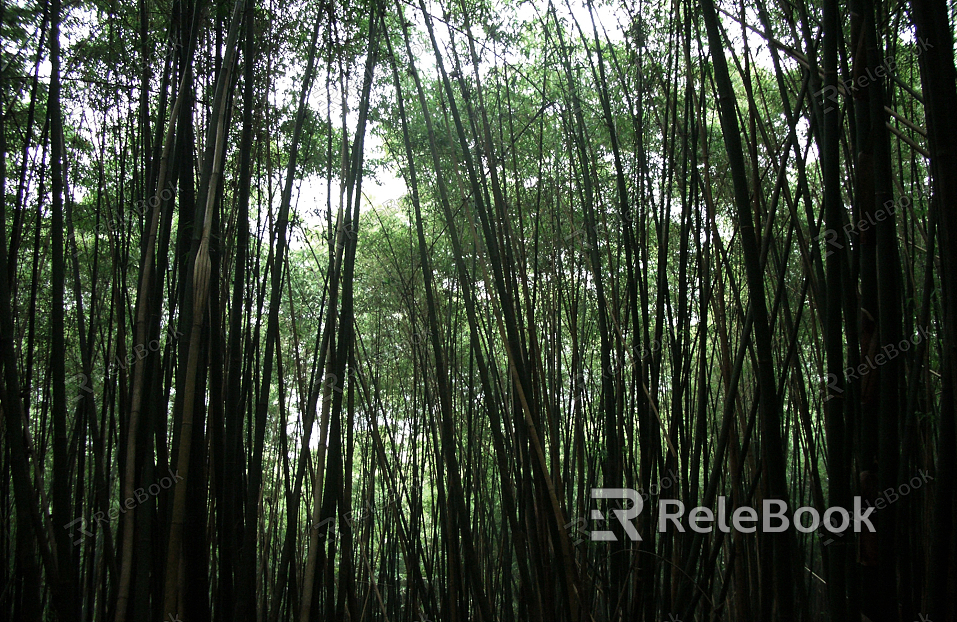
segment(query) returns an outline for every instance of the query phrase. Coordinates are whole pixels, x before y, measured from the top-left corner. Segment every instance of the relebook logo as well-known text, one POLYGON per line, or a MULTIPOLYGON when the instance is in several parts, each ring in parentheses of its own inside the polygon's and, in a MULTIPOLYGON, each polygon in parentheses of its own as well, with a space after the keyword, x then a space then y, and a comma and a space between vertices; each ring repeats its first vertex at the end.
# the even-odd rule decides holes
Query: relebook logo
MULTIPOLYGON (((759 513, 754 507, 742 506, 734 509, 728 521, 728 499, 721 495, 717 500, 717 513, 704 506, 694 507, 688 514, 687 524, 691 530, 700 533, 711 533, 716 521, 719 532, 730 533, 732 525, 737 532, 753 533, 758 529, 759 513)), ((762 532, 783 532, 791 526, 803 533, 809 533, 817 529, 821 523, 821 516, 815 508, 807 506, 798 507, 788 519, 786 502, 776 499, 764 499, 760 516, 760 527, 762 532)), ((631 541, 642 541, 633 521, 643 511, 644 504, 642 498, 636 490, 628 488, 593 488, 590 496, 594 499, 625 499, 631 501, 631 507, 611 510, 631 541)), ((868 517, 874 511, 874 507, 862 507, 861 497, 854 496, 853 517, 847 509, 837 506, 826 509, 822 519, 835 532, 844 532, 853 521, 853 532, 859 533, 863 524, 870 533, 876 530, 868 517)), ((664 533, 670 526, 680 532, 686 532, 681 520, 685 513, 685 503, 675 499, 659 499, 657 527, 659 533, 664 533)), ((592 541, 618 541, 616 534, 608 530, 595 530, 590 533, 592 541)), ((592 509, 591 518, 596 521, 610 520, 599 509, 592 509)))

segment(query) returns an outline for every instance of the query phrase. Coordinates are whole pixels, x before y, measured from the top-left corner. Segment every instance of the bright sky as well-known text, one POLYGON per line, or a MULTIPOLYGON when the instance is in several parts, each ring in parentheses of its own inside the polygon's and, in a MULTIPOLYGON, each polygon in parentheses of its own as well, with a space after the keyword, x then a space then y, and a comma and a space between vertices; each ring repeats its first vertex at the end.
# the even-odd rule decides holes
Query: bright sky
MULTIPOLYGON (((398 199, 408 193, 405 184, 393 169, 379 169, 375 179, 367 178, 363 179, 363 190, 364 200, 359 210, 398 199)), ((300 185, 298 202, 305 222, 309 224, 317 223, 318 218, 310 214, 313 206, 324 206, 326 202, 326 180, 313 176, 302 181, 300 185)), ((620 14, 607 5, 594 8, 600 30, 603 25, 609 37, 616 41, 621 36, 619 26, 620 14)), ((381 140, 369 127, 365 139, 366 160, 383 158, 385 154, 381 140)), ((544 13, 548 4, 528 1, 518 7, 517 20, 532 21, 544 13)), ((590 32, 591 23, 586 3, 581 0, 570 0, 572 13, 586 32, 590 32)), ((448 28, 437 18, 433 23, 437 42, 444 48, 449 42, 448 28)), ((425 34, 426 29, 420 12, 406 7, 406 17, 411 18, 418 30, 425 34)), ((517 54, 509 53, 502 60, 517 64, 527 60, 517 54)), ((431 62, 421 66, 428 58, 424 55, 416 59, 424 73, 435 67, 431 62)), ((356 117, 352 110, 346 121, 351 130, 355 129, 356 117)), ((569 10, 563 5, 555 5, 559 15, 567 15, 569 10)), ((441 9, 426 3, 432 15, 441 15, 441 9)), ((279 84, 278 92, 288 92, 290 82, 279 84)), ((313 106, 318 105, 314 96, 311 101, 313 106)), ((339 113, 334 112, 333 119, 339 113)))

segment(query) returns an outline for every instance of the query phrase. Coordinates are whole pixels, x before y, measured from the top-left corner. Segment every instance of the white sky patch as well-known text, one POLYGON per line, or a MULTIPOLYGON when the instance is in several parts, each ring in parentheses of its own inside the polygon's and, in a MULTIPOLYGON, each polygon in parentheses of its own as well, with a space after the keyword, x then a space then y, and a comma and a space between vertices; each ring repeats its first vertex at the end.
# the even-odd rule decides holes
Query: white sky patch
MULTIPOLYGON (((363 200, 359 211, 401 199, 409 190, 393 165, 377 168, 375 176, 364 176, 362 187, 363 200)), ((299 188, 298 213, 308 227, 324 227, 327 198, 327 181, 317 174, 303 179, 299 188), (317 217, 313 208, 319 208, 321 215, 317 217)), ((404 6, 405 17, 413 23, 412 46, 417 68, 423 78, 437 73, 433 52, 421 11, 404 6)), ((478 71, 484 74, 494 66, 489 60, 493 52, 500 55, 499 61, 516 65, 529 62, 519 51, 502 51, 504 46, 498 45, 493 50, 487 42, 480 26, 472 24, 478 52, 484 57, 478 71)), ((614 41, 620 41, 623 36, 620 21, 623 14, 608 5, 595 5, 593 9, 600 36, 608 36, 614 41)), ((446 71, 451 70, 447 52, 452 40, 449 27, 441 20, 442 10, 436 3, 426 3, 426 8, 433 17, 432 25, 437 45, 442 49, 446 71)), ((540 20, 547 7, 546 3, 539 1, 521 3, 514 15, 505 16, 501 21, 518 22, 532 22, 540 20)), ((364 149, 366 161, 384 159, 386 153, 381 139, 370 124, 366 129, 364 149)), ((592 36, 591 18, 585 1, 570 2, 572 16, 578 21, 587 36, 592 36)), ((276 81, 276 93, 294 94, 292 77, 285 76, 276 81)), ((319 97, 325 98, 325 93, 320 91, 317 79, 310 97, 313 106, 325 107, 325 102, 320 103, 319 97)), ((357 123, 355 111, 350 109, 346 116, 346 125, 353 139, 357 123)), ((561 17, 570 13, 564 4, 555 7, 561 17)), ((333 119, 341 119, 341 109, 337 106, 331 115, 333 119)), ((380 64, 375 72, 380 78, 388 67, 380 64)), ((461 45, 465 36, 457 31, 454 38, 461 45)), ((350 91, 357 94, 360 84, 350 84, 350 91)), ((334 213, 338 208, 338 196, 331 202, 334 213)), ((338 179, 333 181, 332 190, 338 195, 338 179)), ((342 101, 338 95, 332 95, 333 102, 342 101)))

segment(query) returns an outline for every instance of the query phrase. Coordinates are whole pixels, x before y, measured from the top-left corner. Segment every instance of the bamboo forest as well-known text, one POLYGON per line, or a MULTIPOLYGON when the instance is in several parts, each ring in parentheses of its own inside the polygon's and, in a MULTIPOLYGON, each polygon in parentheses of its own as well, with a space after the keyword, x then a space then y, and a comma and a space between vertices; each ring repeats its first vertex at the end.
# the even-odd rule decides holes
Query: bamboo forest
POLYGON ((0 0, 0 550, 0 620, 19 622, 953 622, 957 613, 957 80, 952 0, 0 0))

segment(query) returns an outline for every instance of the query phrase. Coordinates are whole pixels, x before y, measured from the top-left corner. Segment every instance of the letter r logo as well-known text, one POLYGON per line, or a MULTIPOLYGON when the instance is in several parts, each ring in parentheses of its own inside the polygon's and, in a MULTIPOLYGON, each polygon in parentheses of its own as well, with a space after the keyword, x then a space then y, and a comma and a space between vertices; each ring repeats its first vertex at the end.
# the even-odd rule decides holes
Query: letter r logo
MULTIPOLYGON (((631 500, 632 506, 628 509, 614 509, 614 513, 630 540, 635 541, 643 540, 631 520, 638 516, 643 508, 643 500, 636 490, 628 488, 592 488, 590 497, 594 499, 607 498, 619 498, 631 500)), ((593 530, 590 535, 592 541, 618 541, 613 531, 604 530, 593 530)), ((605 520, 605 517, 600 510, 593 509, 590 516, 594 520, 605 520)))

